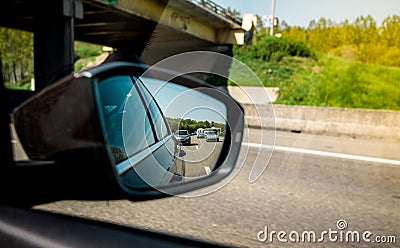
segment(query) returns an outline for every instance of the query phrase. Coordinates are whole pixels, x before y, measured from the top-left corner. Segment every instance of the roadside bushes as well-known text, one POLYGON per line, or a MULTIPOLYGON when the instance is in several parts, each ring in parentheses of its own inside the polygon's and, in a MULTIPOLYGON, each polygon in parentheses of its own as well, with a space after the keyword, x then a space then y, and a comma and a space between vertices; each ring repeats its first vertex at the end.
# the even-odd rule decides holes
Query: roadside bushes
POLYGON ((239 57, 243 57, 257 59, 262 61, 277 62, 281 61, 283 57, 288 56, 295 56, 311 58, 316 58, 314 53, 304 42, 296 40, 288 39, 284 37, 278 37, 256 34, 254 38, 255 40, 252 44, 241 47, 237 46, 234 49, 234 54, 239 57))
POLYGON ((100 55, 102 52, 102 46, 83 42, 76 41, 75 44, 75 55, 78 57, 83 58, 94 57, 100 55))
MULTIPOLYGON (((238 81, 229 85, 279 87, 279 96, 275 104, 300 105, 316 106, 400 110, 400 68, 387 66, 371 63, 357 61, 357 46, 343 46, 336 49, 327 54, 309 48, 304 42, 296 41, 283 37, 263 36, 256 36, 253 44, 241 47, 234 46, 234 57, 249 67, 259 77, 259 81, 253 82, 241 75, 241 70, 231 70, 230 74, 236 77, 238 81)), ((400 53, 396 53, 394 48, 391 59, 398 59, 400 53)), ((382 60, 386 58, 382 54, 382 60)))
MULTIPOLYGON (((280 87, 282 83, 287 81, 293 77, 295 73, 300 73, 304 70, 301 68, 305 61, 312 63, 317 62, 317 54, 304 43, 304 42, 283 37, 268 36, 264 34, 256 33, 253 38, 253 43, 245 46, 239 46, 235 45, 233 50, 234 58, 240 61, 254 71, 260 79, 263 85, 266 86, 280 87)), ((259 81, 249 81, 250 79, 245 76, 241 75, 241 71, 231 67, 230 75, 232 78, 236 78, 238 82, 229 82, 229 85, 245 85, 260 86, 259 81)))

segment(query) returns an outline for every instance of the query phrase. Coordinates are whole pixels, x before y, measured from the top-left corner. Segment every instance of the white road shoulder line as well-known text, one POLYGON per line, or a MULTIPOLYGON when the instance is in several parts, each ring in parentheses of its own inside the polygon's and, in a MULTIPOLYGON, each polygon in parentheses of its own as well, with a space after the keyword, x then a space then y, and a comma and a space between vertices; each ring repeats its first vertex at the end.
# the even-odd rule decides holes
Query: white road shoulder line
POLYGON ((330 157, 332 157, 348 159, 364 161, 382 163, 389 164, 400 165, 400 161, 398 160, 394 160, 378 158, 353 155, 337 153, 321 151, 311 150, 299 148, 295 148, 278 146, 274 146, 254 143, 251 143, 243 142, 242 145, 259 148, 270 149, 276 150, 283 151, 298 153, 309 154, 330 157))
POLYGON ((206 166, 204 167, 205 171, 206 175, 207 175, 211 174, 211 170, 210 167, 206 166))

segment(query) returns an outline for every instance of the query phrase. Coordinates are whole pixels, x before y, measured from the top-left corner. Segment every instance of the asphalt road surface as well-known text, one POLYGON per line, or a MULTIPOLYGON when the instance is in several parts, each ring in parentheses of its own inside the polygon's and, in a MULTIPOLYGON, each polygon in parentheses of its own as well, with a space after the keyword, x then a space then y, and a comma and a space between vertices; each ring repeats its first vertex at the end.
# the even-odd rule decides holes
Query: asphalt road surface
POLYGON ((217 158, 221 152, 223 142, 208 142, 204 139, 191 136, 191 145, 181 145, 181 153, 183 156, 179 158, 185 161, 184 176, 187 177, 197 177, 204 176, 213 171, 217 158))
POLYGON ((41 209, 163 232, 221 243, 234 247, 280 247, 284 245, 294 247, 400 247, 400 143, 395 141, 370 140, 279 132, 276 133, 275 149, 269 159, 265 160, 271 153, 270 144, 262 144, 255 142, 264 132, 267 136, 271 134, 260 130, 248 129, 238 162, 242 167, 236 175, 222 187, 214 192, 199 197, 182 197, 178 196, 145 202, 113 201, 63 201, 46 204, 34 207, 41 209), (252 183, 248 181, 254 163, 261 163, 259 158, 263 158, 266 168, 258 179, 252 183), (372 242, 379 239, 389 241, 395 236, 397 243, 370 243, 364 240, 363 235, 372 242), (316 234, 316 242, 307 241, 311 231, 316 234), (358 233, 361 241, 357 243, 350 236, 358 233), (349 242, 345 242, 350 231, 349 242), (305 242, 300 242, 303 234, 305 242), (299 241, 296 240, 296 232, 299 236, 299 241), (277 240, 279 231, 281 240, 277 240))

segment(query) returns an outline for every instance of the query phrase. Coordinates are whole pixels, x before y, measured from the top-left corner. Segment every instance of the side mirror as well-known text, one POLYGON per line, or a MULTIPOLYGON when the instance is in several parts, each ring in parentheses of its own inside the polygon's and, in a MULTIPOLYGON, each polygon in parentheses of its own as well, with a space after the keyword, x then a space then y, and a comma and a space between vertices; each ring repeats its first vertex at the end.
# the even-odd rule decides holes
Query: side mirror
POLYGON ((69 76, 50 86, 14 110, 12 117, 16 132, 24 150, 30 161, 52 161, 64 164, 65 167, 74 167, 77 174, 84 173, 88 184, 97 182, 115 184, 126 196, 156 196, 181 194, 217 183, 230 174, 234 168, 241 144, 244 125, 243 111, 239 104, 223 91, 196 78, 153 67, 123 62, 112 62, 69 76), (210 134, 201 138, 197 135, 199 131, 210 134))

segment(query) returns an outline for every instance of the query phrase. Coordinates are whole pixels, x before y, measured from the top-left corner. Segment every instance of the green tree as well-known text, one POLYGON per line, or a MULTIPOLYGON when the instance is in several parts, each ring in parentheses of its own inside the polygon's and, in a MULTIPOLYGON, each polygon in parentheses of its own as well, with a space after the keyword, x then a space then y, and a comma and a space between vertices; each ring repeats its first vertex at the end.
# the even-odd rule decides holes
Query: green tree
POLYGON ((379 31, 380 31, 381 42, 382 42, 388 47, 400 47, 400 16, 396 15, 395 15, 385 18, 379 31))
POLYGON ((283 36, 305 42, 313 49, 319 51, 344 57, 344 58, 366 62, 378 63, 384 65, 400 66, 400 17, 397 15, 390 16, 385 19, 380 27, 371 15, 357 17, 355 21, 351 23, 347 20, 338 24, 326 18, 323 17, 318 20, 311 20, 307 28, 283 26, 281 32, 283 36))
POLYGON ((34 68, 33 67, 33 34, 28 32, 1 27, 0 28, 0 53, 2 57, 2 63, 3 73, 5 81, 14 84, 20 84, 25 82, 29 82, 33 75, 34 68))

